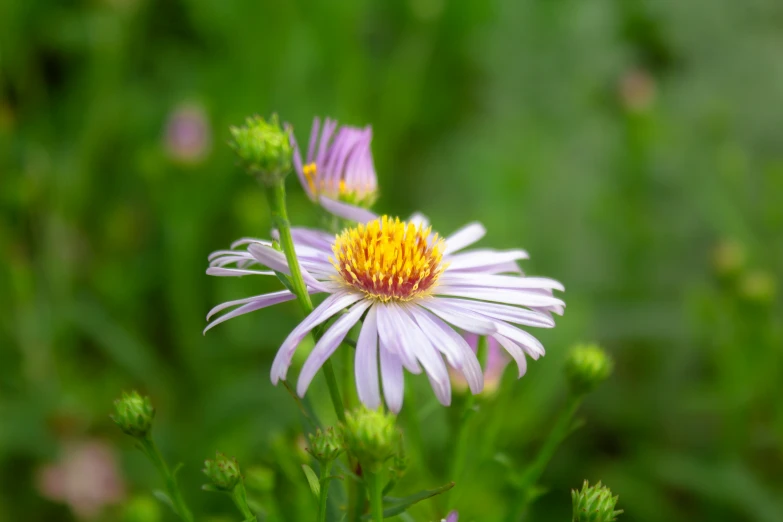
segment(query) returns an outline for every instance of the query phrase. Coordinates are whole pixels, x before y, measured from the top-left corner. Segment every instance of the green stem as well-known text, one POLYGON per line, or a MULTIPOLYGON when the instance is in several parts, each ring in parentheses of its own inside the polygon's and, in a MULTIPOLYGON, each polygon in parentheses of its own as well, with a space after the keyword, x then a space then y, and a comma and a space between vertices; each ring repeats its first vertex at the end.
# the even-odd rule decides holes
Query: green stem
MULTIPOLYGON (((290 272, 289 281, 300 305, 307 316, 313 311, 313 306, 303 278, 300 266, 297 258, 291 233, 291 229, 287 214, 284 180, 280 180, 266 190, 267 198, 269 202, 273 226, 278 230, 280 245, 285 255, 290 272)), ((337 416, 341 422, 345 420, 344 409, 331 361, 327 360, 322 367, 326 378, 330 396, 337 416)), ((316 339, 321 336, 314 332, 316 339)))
POLYGON ((515 501, 507 519, 508 522, 516 522, 520 520, 533 498, 532 490, 538 482, 546 467, 554 455, 557 449, 572 431, 573 425, 573 418, 583 399, 582 395, 570 394, 564 407, 561 411, 551 431, 532 464, 527 468, 516 485, 519 489, 519 493, 515 497, 515 501))
POLYGON ((325 522, 326 520, 327 505, 328 491, 331 480, 328 478, 330 474, 333 463, 329 462, 321 465, 320 476, 320 493, 317 522, 325 522))
POLYGON ((371 519, 375 522, 383 522, 383 508, 382 493, 383 485, 379 475, 381 473, 367 472, 365 476, 369 490, 369 495, 371 515, 371 519))
POLYGON ((157 446, 150 436, 138 440, 142 450, 150 460, 164 479, 166 491, 172 503, 172 508, 182 521, 189 522, 194 522, 193 516, 187 507, 177 484, 175 475, 171 473, 157 446))
POLYGON ((349 484, 349 501, 348 506, 349 522, 357 522, 361 520, 364 509, 365 490, 364 486, 364 482, 358 482, 351 480, 349 484))
POLYGON ((257 518, 250 509, 248 505, 247 496, 243 481, 241 479, 234 489, 231 495, 233 501, 245 519, 244 522, 256 522, 257 518))

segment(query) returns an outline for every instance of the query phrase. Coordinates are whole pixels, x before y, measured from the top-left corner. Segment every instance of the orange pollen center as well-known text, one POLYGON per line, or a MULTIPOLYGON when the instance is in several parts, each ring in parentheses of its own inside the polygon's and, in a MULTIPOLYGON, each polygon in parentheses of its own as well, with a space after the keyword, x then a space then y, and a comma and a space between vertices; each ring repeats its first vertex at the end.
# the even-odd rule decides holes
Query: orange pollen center
POLYGON ((346 229, 337 236, 333 246, 334 258, 329 258, 345 284, 361 291, 371 298, 386 302, 392 300, 407 301, 423 295, 432 289, 445 267, 442 262, 443 241, 435 233, 431 238, 431 227, 424 227, 384 216, 369 223, 346 229))

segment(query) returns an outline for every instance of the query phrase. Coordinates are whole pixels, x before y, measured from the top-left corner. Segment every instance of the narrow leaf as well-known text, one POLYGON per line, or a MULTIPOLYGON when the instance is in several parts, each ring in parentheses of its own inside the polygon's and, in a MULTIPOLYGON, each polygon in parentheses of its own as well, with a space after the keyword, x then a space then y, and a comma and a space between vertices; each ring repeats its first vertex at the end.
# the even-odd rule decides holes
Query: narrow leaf
POLYGON ((302 467, 308 481, 311 490, 316 498, 320 498, 320 489, 321 489, 319 480, 317 476, 311 467, 303 463, 302 467))
MULTIPOLYGON (((384 497, 384 509, 383 513, 385 519, 401 514, 411 506, 421 501, 438 495, 454 487, 455 483, 451 482, 447 484, 431 490, 425 490, 406 497, 384 497)), ((370 514, 363 516, 363 519, 371 519, 370 514)))

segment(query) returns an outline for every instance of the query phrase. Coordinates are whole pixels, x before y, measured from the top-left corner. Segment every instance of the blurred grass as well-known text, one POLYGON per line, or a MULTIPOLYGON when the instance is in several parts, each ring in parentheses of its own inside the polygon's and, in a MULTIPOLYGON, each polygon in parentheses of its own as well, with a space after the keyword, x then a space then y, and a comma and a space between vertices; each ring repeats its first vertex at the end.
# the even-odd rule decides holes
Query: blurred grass
MULTIPOLYGON (((588 425, 566 443, 544 477, 551 490, 535 507, 531 521, 567 520, 569 488, 602 478, 619 495, 628 520, 781 521, 783 477, 783 324, 779 286, 783 264, 783 148, 780 126, 783 97, 783 6, 774 0, 668 0, 524 1, 296 2, 99 0, 63 2, 13 0, 0 4, 0 293, 0 520, 72 520, 64 507, 41 500, 35 488, 36 469, 55 457, 63 441, 95 436, 116 442, 133 492, 144 492, 156 480, 106 418, 113 398, 124 388, 137 387, 151 394, 159 409, 156 429, 165 453, 187 465, 182 476, 194 503, 213 513, 227 512, 226 504, 197 492, 199 463, 218 449, 237 455, 242 465, 265 465, 275 471, 279 509, 290 520, 310 520, 313 508, 295 501, 303 478, 288 451, 299 423, 289 398, 267 381, 271 357, 299 314, 290 302, 228 323, 202 337, 205 313, 215 303, 272 289, 270 281, 207 278, 206 255, 243 235, 265 235, 268 228, 264 195, 235 168, 226 146, 227 127, 252 113, 280 112, 303 140, 316 113, 374 127, 374 153, 383 193, 377 207, 403 216, 421 208, 444 234, 475 218, 488 225, 486 244, 529 249, 528 273, 551 275, 567 284, 568 311, 555 330, 539 333, 549 355, 533 364, 508 401, 486 407, 477 426, 495 425, 497 447, 521 462, 530 457, 562 399, 561 361, 569 343, 596 339, 617 357, 617 375, 591 398, 582 412, 588 425), (163 146, 166 120, 182 104, 204 108, 213 136, 210 152, 194 163, 177 162, 163 146)), ((476 454, 467 466, 480 479, 456 501, 466 520, 496 520, 506 491, 488 445, 494 431, 475 432, 476 454)), ((448 412, 426 407, 432 394, 416 379, 431 477, 408 477, 409 489, 444 476, 448 412)), ((292 179, 290 211, 300 225, 317 221, 292 179)), ((418 515, 426 521, 437 517, 435 502, 418 515)), ((310 395, 320 404, 323 384, 318 378, 310 395)))

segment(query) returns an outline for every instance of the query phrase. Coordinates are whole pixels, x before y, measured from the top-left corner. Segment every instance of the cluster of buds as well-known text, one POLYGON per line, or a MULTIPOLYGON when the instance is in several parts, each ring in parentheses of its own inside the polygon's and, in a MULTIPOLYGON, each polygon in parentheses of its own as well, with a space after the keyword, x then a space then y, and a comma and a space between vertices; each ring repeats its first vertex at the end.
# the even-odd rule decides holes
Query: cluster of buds
POLYGON ((258 116, 249 117, 243 126, 235 126, 230 128, 231 138, 229 145, 236 153, 243 168, 249 173, 258 177, 261 182, 268 186, 274 185, 285 177, 292 169, 292 149, 290 141, 290 133, 281 127, 277 115, 273 115, 268 122, 258 116))
POLYGON ((241 479, 240 469, 236 458, 229 458, 221 452, 217 452, 215 459, 210 459, 205 461, 204 473, 210 480, 212 484, 217 490, 229 492, 233 491, 241 479))
POLYGON ((379 410, 373 410, 361 407, 351 412, 346 412, 343 434, 347 451, 355 457, 364 468, 374 473, 379 471, 387 460, 396 454, 398 449, 400 436, 395 426, 394 416, 379 410))
POLYGON ((154 408, 149 397, 142 397, 138 392, 134 391, 129 393, 123 392, 122 397, 114 401, 115 411, 111 418, 123 432, 136 438, 146 438, 150 433, 155 412, 154 408))
POLYGON ((605 351, 596 344, 581 344, 572 348, 566 360, 565 371, 568 382, 572 392, 579 395, 589 393, 610 376, 613 368, 613 361, 605 351))
POLYGON ((616 505, 618 500, 618 496, 613 496, 610 489, 602 485, 600 481, 591 487, 586 479, 581 490, 572 490, 573 522, 610 522, 616 520, 616 516, 624 512, 621 510, 615 510, 616 505))
POLYGON ((331 427, 325 430, 317 429, 316 432, 309 435, 310 444, 307 450, 316 460, 322 463, 326 463, 334 461, 344 450, 342 437, 338 431, 331 427))

